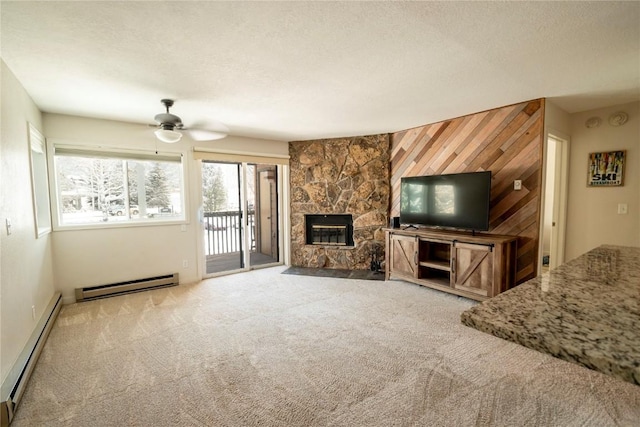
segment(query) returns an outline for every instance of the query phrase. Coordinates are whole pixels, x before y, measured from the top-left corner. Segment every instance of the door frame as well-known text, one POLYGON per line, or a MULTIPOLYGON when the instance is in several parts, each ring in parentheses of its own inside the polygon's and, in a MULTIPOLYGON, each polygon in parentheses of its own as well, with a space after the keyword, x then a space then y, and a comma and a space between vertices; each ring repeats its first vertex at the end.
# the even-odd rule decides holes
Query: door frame
MULTIPOLYGON (((212 159, 208 161, 223 163, 235 163, 240 165, 240 203, 243 217, 242 221, 243 233, 242 237, 245 249, 243 255, 244 268, 211 273, 207 273, 206 259, 204 245, 204 223, 202 170, 202 161, 198 162, 197 172, 198 206, 198 214, 197 252, 200 266, 199 271, 201 280, 263 268, 271 267, 288 263, 287 249, 284 245, 289 235, 285 227, 289 226, 285 216, 289 214, 285 201, 286 197, 283 183, 288 182, 288 166, 280 164, 275 164, 277 172, 276 189, 279 216, 277 221, 278 231, 278 262, 251 266, 250 261, 250 238, 247 221, 247 214, 248 204, 247 197, 248 185, 246 177, 246 169, 248 164, 261 163, 254 160, 248 161, 238 160, 234 161, 216 160, 212 159)), ((264 163, 270 164, 267 158, 264 163)))
POLYGON ((551 235, 549 269, 553 269, 565 262, 566 234, 566 223, 568 199, 568 178, 570 142, 570 136, 559 131, 549 130, 545 136, 542 166, 543 172, 540 221, 537 269, 539 276, 542 269, 542 259, 544 244, 544 231, 546 225, 544 215, 546 204, 553 204, 551 221, 556 223, 551 226, 551 235), (556 141, 556 152, 554 170, 554 190, 552 199, 545 194, 549 143, 549 138, 556 141))
MULTIPOLYGON (((278 224, 278 198, 277 165, 269 165, 274 167, 267 169, 256 169, 256 199, 255 203, 256 215, 260 215, 260 220, 256 222, 256 245, 260 247, 260 253, 265 254, 264 250, 265 246, 269 248, 269 253, 273 257, 274 249, 279 249, 278 239, 279 235, 278 224), (274 179, 269 178, 269 174, 273 172, 275 174, 274 179), (266 218, 262 216, 267 208, 268 214, 266 218), (267 203, 263 203, 266 199, 267 203)), ((275 250, 275 256, 279 255, 275 250)))

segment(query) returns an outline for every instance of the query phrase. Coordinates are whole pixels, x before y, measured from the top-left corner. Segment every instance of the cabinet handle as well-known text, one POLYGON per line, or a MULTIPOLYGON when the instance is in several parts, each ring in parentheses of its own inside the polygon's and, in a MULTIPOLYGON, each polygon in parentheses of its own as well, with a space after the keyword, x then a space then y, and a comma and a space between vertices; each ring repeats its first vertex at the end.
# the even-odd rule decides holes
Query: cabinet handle
POLYGON ((455 259, 453 256, 451 259, 451 273, 454 274, 455 274, 455 259))
POLYGON ((414 254, 414 264, 417 265, 418 263, 418 254, 417 250, 414 254))

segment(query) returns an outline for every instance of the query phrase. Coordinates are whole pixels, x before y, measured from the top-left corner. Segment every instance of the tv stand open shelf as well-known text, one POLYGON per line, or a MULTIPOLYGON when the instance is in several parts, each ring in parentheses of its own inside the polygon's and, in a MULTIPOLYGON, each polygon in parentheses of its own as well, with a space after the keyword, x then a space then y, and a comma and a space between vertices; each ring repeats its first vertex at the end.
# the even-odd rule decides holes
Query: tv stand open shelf
POLYGON ((515 285, 515 268, 517 237, 509 236, 425 229, 386 229, 386 280, 392 277, 410 281, 414 283, 481 301, 492 297, 507 290, 515 285))

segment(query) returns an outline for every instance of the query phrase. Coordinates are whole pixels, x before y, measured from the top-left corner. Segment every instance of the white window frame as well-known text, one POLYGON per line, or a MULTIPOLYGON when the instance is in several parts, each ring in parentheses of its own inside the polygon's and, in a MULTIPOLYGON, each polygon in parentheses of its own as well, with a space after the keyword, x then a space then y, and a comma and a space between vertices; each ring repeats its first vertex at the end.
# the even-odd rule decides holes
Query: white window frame
POLYGON ((190 212, 189 214, 188 163, 185 157, 185 153, 181 151, 169 152, 134 150, 118 147, 78 145, 57 141, 47 141, 49 154, 50 190, 52 197, 51 209, 53 221, 53 231, 93 229, 102 229, 172 225, 180 225, 189 224, 190 212), (133 160, 153 160, 154 156, 178 158, 182 167, 182 177, 181 190, 182 196, 181 217, 173 219, 157 219, 153 218, 116 222, 84 223, 80 224, 62 224, 60 195, 58 187, 57 172, 55 165, 56 149, 65 151, 66 153, 75 151, 88 154, 93 153, 107 157, 111 154, 115 158, 129 158, 133 160))
POLYGON ((50 186, 49 181, 47 158, 47 149, 44 136, 30 123, 28 123, 29 135, 29 149, 31 180, 35 233, 36 239, 51 232, 52 228, 51 209, 51 205, 49 193, 50 186))

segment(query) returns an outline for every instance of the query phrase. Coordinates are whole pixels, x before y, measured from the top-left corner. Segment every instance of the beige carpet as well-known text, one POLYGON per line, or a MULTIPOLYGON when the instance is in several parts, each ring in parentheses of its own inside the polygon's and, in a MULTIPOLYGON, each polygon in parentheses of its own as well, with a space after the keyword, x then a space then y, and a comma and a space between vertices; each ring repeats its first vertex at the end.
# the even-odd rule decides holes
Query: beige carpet
POLYGON ((330 426, 409 426, 413 425, 472 426, 637 426, 640 421, 640 388, 463 326, 459 320, 460 313, 472 305, 471 301, 399 281, 387 282, 283 275, 284 266, 205 281, 197 285, 177 287, 64 306, 30 381, 13 426, 330 426))

